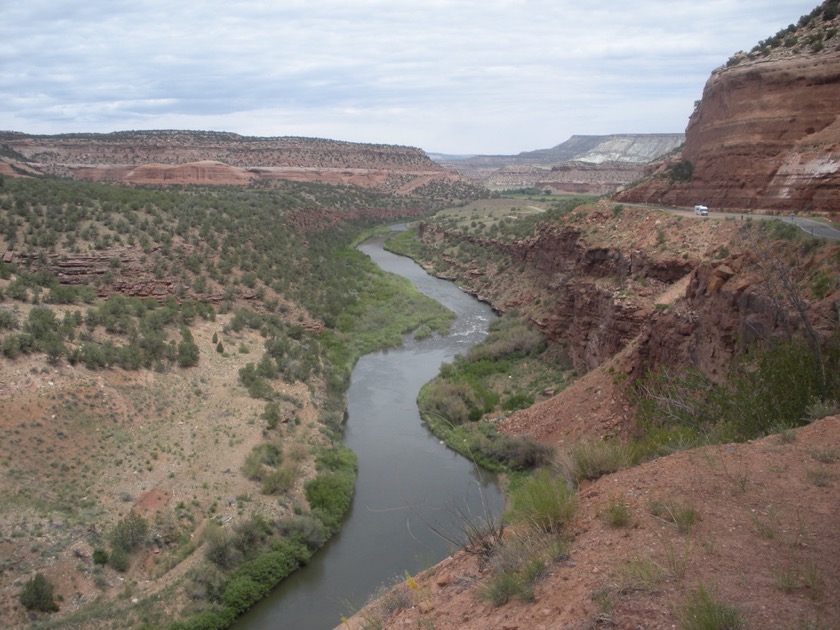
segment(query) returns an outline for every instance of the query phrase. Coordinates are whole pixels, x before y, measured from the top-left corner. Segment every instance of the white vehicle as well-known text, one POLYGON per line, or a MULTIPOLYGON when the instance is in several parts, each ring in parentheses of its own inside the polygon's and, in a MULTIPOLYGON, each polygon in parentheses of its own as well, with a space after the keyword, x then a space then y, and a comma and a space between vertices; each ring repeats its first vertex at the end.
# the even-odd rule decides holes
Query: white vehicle
POLYGON ((696 215, 703 216, 708 216, 709 212, 708 207, 707 207, 703 205, 695 205, 694 207, 694 211, 696 215))

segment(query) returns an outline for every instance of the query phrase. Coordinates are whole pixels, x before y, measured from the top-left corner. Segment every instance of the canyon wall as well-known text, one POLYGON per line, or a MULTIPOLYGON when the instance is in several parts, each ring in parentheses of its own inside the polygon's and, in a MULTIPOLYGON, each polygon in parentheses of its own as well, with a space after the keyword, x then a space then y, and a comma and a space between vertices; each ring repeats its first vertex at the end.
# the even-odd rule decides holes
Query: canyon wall
POLYGON ((807 26, 793 32, 784 41, 801 43, 793 47, 762 48, 760 52, 735 55, 727 65, 713 72, 688 123, 685 146, 681 156, 648 169, 647 177, 640 185, 618 194, 616 198, 623 201, 686 206, 702 203, 713 208, 811 213, 829 215, 840 215, 840 17, 828 21, 816 16, 807 26))
POLYGON ((408 194, 428 186, 430 182, 456 185, 463 180, 460 176, 437 165, 419 149, 401 146, 356 143, 310 138, 283 137, 265 138, 240 136, 233 133, 189 131, 139 131, 107 134, 71 134, 44 136, 7 132, 0 133, 0 153, 6 174, 42 174, 86 180, 159 185, 243 185, 262 180, 283 180, 359 186, 389 193, 408 194))
POLYGON ((778 273, 767 266, 768 257, 792 257, 802 264, 791 270, 819 335, 831 334, 830 316, 838 291, 836 286, 827 295, 814 295, 806 279, 840 252, 840 245, 828 246, 819 262, 800 252, 796 243, 773 243, 746 233, 744 223, 681 219, 655 211, 624 208, 619 220, 603 205, 577 209, 560 224, 540 225, 534 235, 512 241, 499 241, 455 233, 429 223, 421 224, 421 241, 447 261, 446 276, 459 278, 463 287, 503 312, 514 308, 526 312, 552 343, 564 344, 576 369, 585 373, 627 349, 623 370, 634 377, 655 366, 696 367, 714 378, 724 378, 733 357, 755 339, 785 336, 803 324, 785 296, 777 292, 778 273), (452 253, 460 242, 469 242, 471 251, 485 251, 487 260, 464 260, 452 253))

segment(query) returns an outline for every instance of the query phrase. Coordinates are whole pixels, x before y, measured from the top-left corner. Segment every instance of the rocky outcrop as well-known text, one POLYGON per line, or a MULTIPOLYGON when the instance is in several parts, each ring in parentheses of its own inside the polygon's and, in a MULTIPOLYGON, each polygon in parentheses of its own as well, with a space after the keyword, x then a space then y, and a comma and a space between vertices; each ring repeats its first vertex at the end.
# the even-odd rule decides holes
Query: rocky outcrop
POLYGON ((541 225, 532 236, 509 242, 477 237, 425 223, 420 232, 423 243, 445 258, 448 277, 458 278, 464 288, 492 304, 500 312, 515 308, 527 313, 552 343, 564 345, 576 369, 585 373, 627 349, 624 370, 635 377, 656 366, 695 367, 713 378, 725 378, 734 355, 743 352, 753 340, 787 336, 804 325, 782 288, 780 272, 767 263, 773 257, 783 266, 787 260, 799 260, 795 284, 818 335, 827 337, 831 332, 839 286, 822 295, 812 294, 807 277, 834 261, 840 245, 824 248, 820 259, 804 257, 795 243, 759 243, 741 235, 738 223, 667 219, 665 214, 624 208, 620 222, 603 206, 576 209, 562 224, 541 225), (463 241, 470 244, 464 251, 484 251, 491 262, 465 261, 456 252, 463 241), (657 241, 674 244, 672 249, 657 241), (689 248, 692 241, 700 247, 689 248))
POLYGON ((681 159, 689 170, 674 178, 673 165, 660 165, 642 185, 618 195, 619 200, 689 206, 698 203, 719 208, 768 210, 840 214, 840 38, 838 34, 839 18, 828 21, 816 16, 808 27, 789 35, 791 41, 814 41, 810 46, 802 45, 734 57, 727 66, 714 71, 705 86, 701 100, 690 118, 681 159))
MULTIPOLYGON (((597 243, 585 235, 592 227, 609 222, 608 215, 602 209, 578 209, 580 220, 564 225, 541 225, 534 235, 512 242, 483 239, 452 232, 430 223, 420 224, 421 240, 443 257, 452 270, 449 275, 460 278, 463 287, 503 312, 515 308, 526 311, 551 343, 564 344, 575 367, 583 372, 592 369, 622 349, 640 333, 655 311, 653 297, 665 287, 688 275, 700 263, 696 257, 650 249, 641 242, 637 246, 623 247, 619 244, 597 243), (506 261, 495 268, 475 262, 465 265, 458 258, 445 254, 462 241, 474 247, 493 254, 489 258, 506 261)), ((637 211, 638 219, 632 224, 647 238, 655 229, 657 218, 637 211)))
MULTIPOLYGON (((343 142, 319 139, 286 137, 266 138, 245 137, 230 133, 174 131, 150 131, 103 134, 73 134, 50 136, 39 136, 8 132, 0 133, 0 152, 8 165, 4 172, 15 174, 25 168, 34 174, 46 174, 86 180, 158 185, 243 185, 262 180, 284 180, 358 186, 389 193, 408 194, 433 182, 446 184, 459 184, 462 178, 431 161, 421 150, 411 147, 343 142)), ((481 193, 473 186, 472 197, 481 193)))

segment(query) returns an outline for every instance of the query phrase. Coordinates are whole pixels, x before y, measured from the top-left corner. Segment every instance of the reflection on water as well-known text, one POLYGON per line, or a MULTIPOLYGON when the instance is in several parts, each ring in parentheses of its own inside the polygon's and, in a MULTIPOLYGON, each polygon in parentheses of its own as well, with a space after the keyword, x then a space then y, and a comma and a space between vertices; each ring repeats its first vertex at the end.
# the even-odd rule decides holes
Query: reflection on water
POLYGON ((460 291, 454 284, 430 276, 411 260, 385 252, 379 238, 364 243, 358 248, 386 270, 407 277, 423 292, 453 310, 458 317, 449 336, 410 340, 398 348, 362 356, 353 371, 348 396, 348 418, 344 442, 358 455, 359 473, 353 505, 340 533, 317 554, 310 565, 294 574, 236 624, 236 628, 319 630, 337 627, 343 615, 349 615, 362 605, 379 586, 404 574, 417 572, 445 558, 452 549, 451 539, 458 539, 463 514, 482 520, 487 513, 500 514, 503 499, 491 474, 479 472, 472 463, 444 447, 422 424, 415 402, 421 386, 436 375, 441 365, 484 338, 493 314, 489 307, 460 291))

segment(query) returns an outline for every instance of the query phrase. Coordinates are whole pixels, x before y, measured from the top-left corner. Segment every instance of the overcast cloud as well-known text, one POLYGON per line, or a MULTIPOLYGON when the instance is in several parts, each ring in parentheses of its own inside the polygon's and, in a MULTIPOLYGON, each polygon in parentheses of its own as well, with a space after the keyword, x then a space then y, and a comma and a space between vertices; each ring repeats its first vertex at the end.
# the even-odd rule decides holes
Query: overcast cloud
POLYGON ((817 0, 590 0, 260 0, 165 0, 0 0, 0 128, 32 133, 103 132, 132 129, 211 129, 263 136, 295 135, 418 146, 428 151, 455 153, 510 153, 553 146, 576 134, 681 132, 712 70, 738 50, 747 50, 818 6, 817 0))

